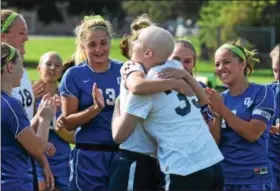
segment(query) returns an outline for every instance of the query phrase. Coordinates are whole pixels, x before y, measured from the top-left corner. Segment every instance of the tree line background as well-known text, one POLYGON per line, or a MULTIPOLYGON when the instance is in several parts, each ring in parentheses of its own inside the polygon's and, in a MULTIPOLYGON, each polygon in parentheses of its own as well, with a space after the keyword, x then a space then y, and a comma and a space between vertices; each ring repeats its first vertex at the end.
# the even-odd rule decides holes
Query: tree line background
POLYGON ((243 27, 256 27, 260 28, 271 27, 275 27, 275 43, 280 43, 280 0, 251 1, 247 0, 239 1, 223 1, 195 0, 187 1, 183 0, 149 1, 144 0, 140 1, 104 0, 23 0, 2 0, 1 4, 2 8, 9 7, 17 7, 18 9, 37 10, 38 19, 45 23, 46 25, 54 21, 63 23, 64 19, 56 2, 68 2, 67 11, 68 15, 102 14, 106 14, 110 18, 116 17, 121 21, 128 16, 137 16, 143 13, 147 13, 155 23, 163 24, 167 19, 175 19, 180 16, 185 19, 190 19, 198 23, 199 29, 199 39, 200 43, 208 48, 210 52, 216 49, 222 43, 240 37, 247 39, 247 45, 258 49, 267 54, 271 48, 266 43, 267 39, 263 35, 259 35, 253 30, 239 30, 243 27), (252 41, 249 37, 255 35, 255 36, 252 41))

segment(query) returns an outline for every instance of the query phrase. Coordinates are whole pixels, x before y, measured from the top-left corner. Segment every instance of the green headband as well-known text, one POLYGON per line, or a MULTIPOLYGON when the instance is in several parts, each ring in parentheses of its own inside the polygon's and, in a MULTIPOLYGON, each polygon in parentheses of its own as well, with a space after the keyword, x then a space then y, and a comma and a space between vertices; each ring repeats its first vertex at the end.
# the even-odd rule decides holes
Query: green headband
POLYGON ((16 49, 12 47, 10 47, 9 55, 7 61, 7 62, 2 65, 1 64, 1 69, 7 64, 12 61, 12 60, 14 57, 16 53, 16 49))
POLYGON ((99 15, 94 15, 96 16, 85 16, 83 21, 92 20, 100 20, 104 21, 103 17, 99 15))
POLYGON ((221 48, 225 48, 230 50, 235 53, 239 56, 244 60, 246 60, 246 56, 242 50, 238 47, 230 44, 225 44, 220 47, 221 48))
MULTIPOLYGON (((99 15, 95 15, 93 16, 85 16, 83 21, 86 22, 84 21, 93 20, 99 21, 97 20, 101 21, 105 21, 103 17, 99 15)), ((107 31, 109 30, 105 27, 97 25, 98 26, 94 26, 91 28, 95 29, 99 29, 97 28, 102 29, 107 31)))
POLYGON ((4 23, 2 28, 1 29, 1 33, 4 33, 12 23, 18 15, 18 14, 14 12, 10 14, 4 23))

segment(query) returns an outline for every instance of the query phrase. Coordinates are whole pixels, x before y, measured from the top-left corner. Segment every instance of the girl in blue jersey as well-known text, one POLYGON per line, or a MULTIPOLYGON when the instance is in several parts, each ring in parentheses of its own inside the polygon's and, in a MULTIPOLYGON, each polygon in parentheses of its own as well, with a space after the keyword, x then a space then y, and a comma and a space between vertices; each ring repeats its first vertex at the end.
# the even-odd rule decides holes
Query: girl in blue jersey
MULTIPOLYGON (((74 132, 69 132, 63 128, 56 128, 57 118, 61 115, 61 111, 59 108, 50 125, 49 139, 47 140, 55 146, 55 154, 52 156, 48 156, 48 160, 54 176, 56 189, 61 190, 68 190, 69 176, 70 174, 69 159, 71 151, 69 143, 74 143, 74 132)), ((37 68, 40 74, 41 80, 43 80, 46 85, 45 92, 55 96, 58 92, 58 88, 57 81, 60 76, 61 76, 63 67, 62 64, 62 60, 58 53, 54 52, 47 52, 41 56, 39 64, 37 68)), ((37 170, 39 185, 40 190, 45 190, 45 185, 44 178, 42 173, 42 169, 37 166, 37 170)), ((37 105, 40 105, 41 99, 37 99, 37 105)))
POLYGON ((109 178, 108 174, 111 164, 118 149, 118 145, 113 141, 111 131, 111 120, 114 108, 115 100, 119 94, 120 74, 121 63, 109 58, 112 34, 112 29, 111 24, 100 16, 90 16, 85 18, 83 22, 77 27, 76 31, 77 39, 76 37, 77 49, 75 55, 75 66, 67 70, 63 77, 59 88, 62 101, 62 110, 65 126, 69 131, 81 127, 76 130, 75 139, 76 146, 71 154, 70 163, 70 181, 68 190, 108 190, 109 178))
POLYGON ((209 88, 206 89, 209 99, 209 104, 217 118, 221 120, 220 128, 216 128, 214 132, 217 140, 219 140, 219 147, 225 159, 222 163, 225 181, 224 190, 238 191, 241 190, 270 190, 272 187, 272 168, 268 158, 269 125, 274 113, 274 105, 273 92, 265 86, 249 82, 246 76, 252 73, 252 63, 259 61, 255 57, 255 52, 249 52, 241 46, 236 43, 228 43, 221 46, 215 53, 215 63, 216 73, 219 79, 229 88, 220 95, 217 91, 209 88))
POLYGON ((279 118, 280 120, 279 103, 280 97, 279 76, 279 63, 280 65, 279 58, 279 44, 271 51, 270 56, 272 60, 272 66, 274 77, 276 81, 271 83, 266 86, 273 91, 276 103, 275 114, 270 131, 270 136, 269 153, 269 157, 273 168, 275 179, 275 190, 280 190, 280 129, 279 124, 280 126, 279 118))
POLYGON ((1 43, 1 145, 1 154, 2 158, 1 163, 1 190, 33 190, 33 180, 31 171, 30 156, 32 156, 40 165, 43 170, 46 185, 48 189, 54 189, 54 180, 47 160, 44 154, 44 151, 47 144, 47 139, 49 131, 49 124, 53 117, 56 111, 56 104, 54 99, 48 95, 44 97, 42 102, 38 110, 38 119, 39 123, 36 135, 33 129, 35 125, 33 123, 31 126, 27 115, 19 101, 11 96, 12 88, 19 86, 21 78, 23 73, 22 60, 17 50, 5 43, 1 43))

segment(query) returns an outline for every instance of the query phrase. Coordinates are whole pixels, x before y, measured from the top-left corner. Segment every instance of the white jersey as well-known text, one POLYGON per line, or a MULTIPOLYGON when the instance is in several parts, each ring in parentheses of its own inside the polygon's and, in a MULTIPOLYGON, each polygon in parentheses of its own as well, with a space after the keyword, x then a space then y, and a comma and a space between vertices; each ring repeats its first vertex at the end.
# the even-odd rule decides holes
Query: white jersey
MULTIPOLYGON (((149 134, 145 131, 143 127, 142 122, 139 122, 136 126, 134 130, 131 134, 119 147, 126 150, 143 154, 155 157, 156 151, 156 143, 149 134)), ((123 112, 123 110, 126 106, 129 95, 132 94, 126 87, 125 82, 126 84, 126 77, 132 72, 137 70, 138 71, 144 72, 144 71, 141 65, 135 65, 132 67, 128 66, 133 62, 128 62, 123 65, 123 66, 121 70, 122 78, 120 88, 120 111, 123 112)), ((134 115, 143 118, 145 117, 141 115, 141 112, 137 112, 139 113, 134 113, 134 115)))
MULTIPOLYGON (((124 111, 131 114, 142 113, 144 121, 144 127, 156 140, 158 144, 157 156, 159 161, 162 172, 166 174, 173 174, 185 176, 211 166, 224 159, 218 148, 200 111, 200 107, 197 102, 197 96, 188 97, 175 91, 168 91, 147 96, 140 96, 134 95, 130 96, 127 106, 124 111)), ((160 72, 161 70, 169 67, 183 69, 183 67, 180 62, 173 60, 169 60, 165 64, 151 68, 146 77, 152 79, 156 78, 156 73, 160 72)))
POLYGON ((33 91, 31 82, 28 76, 27 70, 25 68, 23 72, 23 76, 21 79, 20 86, 12 89, 12 96, 19 100, 24 108, 27 114, 29 121, 30 119, 30 122, 34 115, 34 109, 35 99, 33 91))

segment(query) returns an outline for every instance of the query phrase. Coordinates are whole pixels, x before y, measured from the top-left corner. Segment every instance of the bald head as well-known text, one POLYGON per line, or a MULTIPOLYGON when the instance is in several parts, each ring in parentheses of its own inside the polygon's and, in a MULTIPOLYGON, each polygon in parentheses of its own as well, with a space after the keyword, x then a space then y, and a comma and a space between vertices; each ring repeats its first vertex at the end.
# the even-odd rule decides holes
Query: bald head
POLYGON ((56 60, 61 62, 62 64, 62 60, 60 56, 57 52, 53 51, 49 51, 51 52, 47 52, 43 54, 40 58, 39 64, 41 65, 41 64, 45 63, 50 60, 56 60))
POLYGON ((162 28, 155 26, 151 26, 141 30, 139 37, 139 40, 140 38, 142 42, 144 47, 147 49, 151 49, 155 55, 155 57, 157 57, 161 60, 167 60, 170 55, 172 54, 174 47, 174 40, 172 35, 166 30, 162 28))

